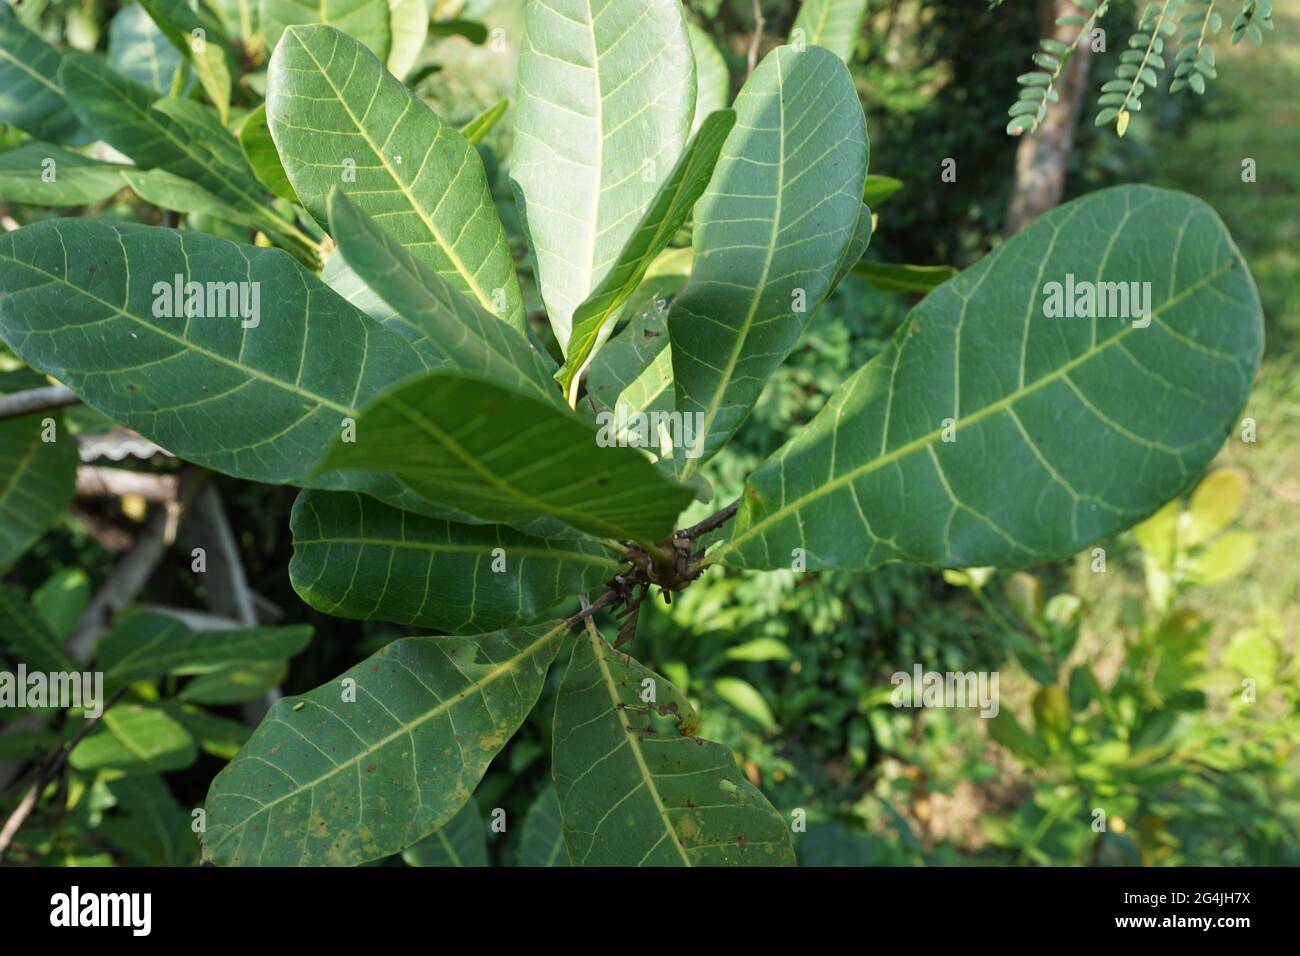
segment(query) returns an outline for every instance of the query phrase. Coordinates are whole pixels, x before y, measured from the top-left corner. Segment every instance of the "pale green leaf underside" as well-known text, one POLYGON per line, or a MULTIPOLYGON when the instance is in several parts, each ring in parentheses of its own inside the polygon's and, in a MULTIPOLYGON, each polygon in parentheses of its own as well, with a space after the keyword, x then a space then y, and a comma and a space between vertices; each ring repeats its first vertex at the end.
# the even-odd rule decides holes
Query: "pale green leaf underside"
POLYGON ((686 145, 695 106, 695 71, 680 0, 551 0, 527 4, 518 73, 511 176, 522 198, 543 297, 557 339, 567 354, 573 312, 609 272, 686 145))
POLYGON ((120 10, 112 19, 109 28, 108 63, 113 69, 162 96, 169 92, 175 71, 181 59, 181 53, 171 45, 140 3, 133 3, 120 10))
POLYGON ((319 0, 315 2, 300 0, 261 0, 261 18, 268 49, 274 48, 288 27, 296 25, 326 25, 334 28, 363 44, 382 61, 387 61, 392 43, 392 24, 388 0, 319 0))
POLYGON ((488 863, 485 826, 479 810, 472 797, 452 819, 431 834, 402 852, 402 859, 407 865, 415 867, 487 867, 488 863))
POLYGON ((406 638, 394 642, 333 681, 304 695, 278 700, 237 758, 215 778, 208 794, 204 858, 226 865, 344 865, 361 863, 400 852, 450 820, 469 798, 489 764, 532 709, 568 626, 562 622, 465 638, 406 638), (344 681, 355 681, 355 702, 344 700, 344 681))
POLYGON ((288 572, 295 589, 308 604, 330 615, 358 619, 378 619, 454 633, 467 633, 530 623, 558 604, 594 587, 621 569, 613 555, 598 543, 577 537, 567 539, 532 536, 498 525, 464 525, 428 518, 391 508, 367 496, 343 493, 307 491, 299 495, 290 518, 295 550, 288 572), (505 570, 493 570, 498 548, 505 570))
POLYGON ((328 195, 338 186, 409 252, 482 307, 522 331, 524 327, 522 299, 503 228, 492 200, 478 151, 384 68, 383 64, 361 44, 332 28, 315 26, 289 29, 270 61, 266 115, 286 173, 306 209, 329 230, 328 195))
POLYGON ((689 37, 695 64, 697 88, 695 112, 691 133, 696 133, 706 118, 714 112, 725 108, 730 100, 730 76, 725 60, 709 34, 693 23, 688 23, 689 37))
POLYGON ((688 218, 695 203, 708 184, 723 145, 735 122, 735 112, 723 110, 708 118, 661 186, 618 258, 592 293, 572 315, 572 331, 564 367, 556 377, 567 395, 576 397, 574 381, 599 345, 602 334, 608 335, 611 325, 641 282, 648 269, 688 218))
POLYGON ((805 43, 828 48, 847 63, 851 59, 862 27, 868 0, 803 0, 791 31, 804 30, 803 39, 805 43))
POLYGON ((73 494, 78 457, 75 438, 63 432, 61 418, 54 416, 56 441, 42 441, 45 415, 36 414, 0 421, 0 571, 6 569, 56 522, 66 510, 73 494))
POLYGON ((188 460, 247 479, 279 483, 301 481, 349 417, 355 419, 362 404, 381 389, 427 368, 410 345, 345 302, 281 251, 244 246, 201 233, 132 225, 111 226, 91 220, 54 220, 35 224, 0 237, 0 335, 22 359, 73 388, 87 403, 188 460), (184 282, 258 282, 261 317, 257 327, 244 328, 240 317, 155 317, 155 283, 174 284, 176 274, 184 282))
POLYGON ((768 55, 747 82, 733 106, 738 116, 708 188, 695 207, 694 261, 690 283, 674 303, 669 319, 678 412, 702 414, 702 455, 686 463, 687 475, 720 448, 739 427, 774 369, 784 360, 832 283, 859 220, 868 149, 864 119, 848 69, 831 53, 815 46, 802 53, 781 46, 768 55))
POLYGON ((568 852, 564 844, 558 799, 553 785, 548 784, 528 810, 524 822, 516 865, 523 867, 570 867, 568 852))
POLYGON ((666 680, 625 655, 613 650, 592 627, 579 636, 557 696, 554 731, 553 768, 567 849, 574 866, 627 866, 794 865, 789 827, 758 790, 743 778, 730 751, 723 745, 662 729, 663 720, 653 710, 689 725, 699 722, 686 698, 666 680), (648 705, 641 699, 644 679, 653 680, 657 703, 648 705))
POLYGON ((168 674, 190 675, 219 669, 225 665, 255 661, 271 661, 289 658, 300 652, 310 640, 312 629, 307 625, 272 628, 248 628, 195 632, 175 617, 149 612, 120 615, 112 629, 101 640, 96 649, 95 664, 109 678, 126 682, 168 674))
POLYGON ((1262 316, 1252 278, 1223 224, 1207 205, 1187 195, 1142 187, 1119 187, 1090 195, 1047 214, 962 275, 940 287, 913 310, 890 347, 839 387, 816 419, 752 476, 729 538, 710 557, 730 565, 757 568, 789 567, 795 547, 804 549, 807 568, 869 568, 895 559, 942 566, 1021 566, 1068 554, 1142 519, 1193 482, 1231 431, 1254 378, 1262 347, 1262 316), (1048 282, 1066 283, 1067 273, 1085 282, 1150 282, 1151 323, 1144 328, 1120 318, 1050 318, 1043 314, 1048 282), (944 442, 945 420, 951 420, 956 441, 944 442))
POLYGON ((317 470, 354 469, 388 472, 428 500, 472 514, 484 521, 519 524, 552 516, 575 528, 601 537, 655 541, 669 533, 678 514, 692 498, 690 490, 665 478, 639 451, 629 448, 598 448, 596 430, 567 411, 479 378, 439 370, 395 388, 369 405, 358 420, 355 442, 335 442, 317 470))

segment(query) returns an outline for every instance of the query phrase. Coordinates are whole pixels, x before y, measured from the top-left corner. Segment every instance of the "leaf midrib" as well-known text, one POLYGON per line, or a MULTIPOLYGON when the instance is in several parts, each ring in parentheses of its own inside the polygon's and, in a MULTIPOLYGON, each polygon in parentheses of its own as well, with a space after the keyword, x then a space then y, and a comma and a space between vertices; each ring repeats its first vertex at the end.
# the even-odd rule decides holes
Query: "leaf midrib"
POLYGON ((621 569, 622 565, 613 559, 576 550, 563 549, 549 550, 541 548, 507 545, 502 542, 483 546, 448 544, 437 542, 404 541, 384 538, 334 537, 330 536, 310 539, 295 538, 294 545, 334 545, 381 546, 404 550, 427 551, 438 553, 489 554, 497 547, 506 547, 511 555, 549 559, 602 566, 615 570, 621 569))
MULTIPOLYGON (((453 696, 444 700, 411 722, 399 725, 398 729, 363 749, 353 756, 334 765, 330 770, 311 781, 298 785, 284 795, 266 803, 259 804, 257 810, 231 826, 227 833, 207 853, 212 855, 255 817, 290 798, 315 789, 319 785, 345 769, 360 763, 363 758, 377 752, 393 741, 409 734, 416 728, 458 705, 476 693, 481 694, 486 687, 503 676, 510 673, 523 661, 534 655, 536 651, 570 626, 567 621, 561 621, 540 637, 453 696)), ((248 795, 233 790, 229 793, 249 799, 248 795)))
MULTIPOLYGON (((490 298, 485 296, 475 277, 475 273, 467 267, 454 247, 436 225, 403 180, 399 177, 391 163, 356 115, 329 73, 299 35, 299 31, 294 27, 289 27, 285 33, 292 33, 297 44, 310 58, 332 91, 337 101, 373 153, 379 160, 386 172, 437 242, 439 247, 451 261, 458 274, 462 276, 478 301, 491 313, 495 315, 490 298)), ((444 130, 442 124, 436 128, 435 137, 448 133, 459 135, 449 128, 444 130)), ((427 111, 428 107, 420 100, 420 106, 427 111)), ((378 85, 383 86, 382 74, 378 85)))
POLYGON ((617 716, 646 787, 654 803, 657 812, 678 853, 688 868, 693 865, 668 816, 666 808, 660 796, 653 776, 642 754, 638 737, 631 727, 603 652, 605 642, 588 617, 586 624, 587 636, 592 648, 611 702, 611 708, 617 716))
MULTIPOLYGON (((946 428, 941 427, 841 475, 777 509, 726 542, 706 556, 704 564, 712 564, 773 524, 797 512, 806 504, 824 497, 868 474, 931 445, 942 436, 946 428)), ((1015 405, 1021 399, 1065 377, 1072 371, 1133 332, 1136 327, 1131 324, 1101 344, 1093 346, 1066 364, 969 415, 956 420, 952 427, 958 430, 967 425, 973 424, 1015 405)), ((1222 265, 1168 299, 1149 314, 1152 324, 1163 313, 1190 295, 1213 282, 1232 268, 1238 257, 1234 255, 1222 265)), ((901 355, 901 351, 895 355, 895 363, 901 355)))

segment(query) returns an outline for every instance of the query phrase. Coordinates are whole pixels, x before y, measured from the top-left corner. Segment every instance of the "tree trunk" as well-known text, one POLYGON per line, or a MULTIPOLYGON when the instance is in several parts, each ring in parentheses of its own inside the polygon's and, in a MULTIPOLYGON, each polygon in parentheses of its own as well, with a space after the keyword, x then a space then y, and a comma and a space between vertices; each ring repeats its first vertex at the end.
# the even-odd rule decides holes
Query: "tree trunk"
MULTIPOLYGON (((1086 95, 1091 48, 1085 43, 1075 47, 1056 84, 1059 102, 1049 104, 1044 120, 1036 132, 1022 136, 1016 155, 1014 183, 1003 226, 1003 235, 1009 237, 1060 202, 1064 189, 1068 158, 1073 145, 1074 134, 1086 95)), ((1067 44, 1074 39, 1079 28, 1075 26, 1058 26, 1055 22, 1057 18, 1082 12, 1069 0, 1042 0, 1045 34, 1067 44)))

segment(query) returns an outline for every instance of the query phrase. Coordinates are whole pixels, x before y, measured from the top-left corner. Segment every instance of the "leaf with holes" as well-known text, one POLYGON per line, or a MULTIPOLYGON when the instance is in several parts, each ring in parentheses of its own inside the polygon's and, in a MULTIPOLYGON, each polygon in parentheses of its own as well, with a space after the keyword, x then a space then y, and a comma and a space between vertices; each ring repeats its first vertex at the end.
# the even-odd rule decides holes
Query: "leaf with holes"
POLYGON ((557 696, 554 727, 553 767, 566 846, 574 866, 622 866, 794 865, 794 854, 788 825, 757 789, 744 778, 726 746, 698 738, 698 716, 684 695, 665 679, 612 648, 594 628, 588 627, 577 640, 557 696))
POLYGON ((203 840, 203 858, 226 865, 295 865, 356 864, 398 853, 448 823, 465 804, 494 756, 506 744, 532 708, 568 627, 563 621, 465 638, 414 637, 397 640, 329 683, 306 694, 277 701, 243 750, 213 781, 206 802, 208 827, 203 840))

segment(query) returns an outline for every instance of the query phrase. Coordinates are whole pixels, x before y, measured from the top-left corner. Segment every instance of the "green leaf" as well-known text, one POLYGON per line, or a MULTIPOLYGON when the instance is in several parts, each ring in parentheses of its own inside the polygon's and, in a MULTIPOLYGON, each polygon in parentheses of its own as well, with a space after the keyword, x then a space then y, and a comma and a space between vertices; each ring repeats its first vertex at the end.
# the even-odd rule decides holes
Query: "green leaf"
POLYGON ((359 619, 378 619, 454 633, 476 632, 527 623, 576 594, 593 589, 621 569, 611 552, 587 538, 538 538, 498 525, 461 525, 396 510, 364 495, 310 491, 299 494, 291 516, 294 550, 288 573, 295 589, 307 604, 330 615, 359 619))
POLYGON ((326 200, 335 186, 350 194, 364 212, 383 221, 384 230, 413 255, 488 311, 524 332, 523 305, 503 227, 495 211, 478 151, 386 70, 377 58, 356 41, 329 27, 290 28, 271 59, 266 114, 286 172, 302 202, 321 225, 332 231, 326 200))
POLYGON ((568 852, 564 844, 558 799, 553 785, 549 783, 530 807, 525 817, 516 865, 523 867, 570 867, 568 852))
POLYGON ((776 730, 776 722, 769 705, 759 691, 749 683, 739 678, 724 675, 713 680, 713 690, 723 700, 760 725, 764 730, 776 730))
POLYGON ((574 310, 596 291, 638 229, 638 224, 685 148, 695 110, 696 78, 691 48, 680 0, 609 0, 598 8, 585 0, 527 4, 518 72, 511 176, 526 220, 539 275, 539 286, 556 339, 567 355, 574 310))
POLYGON ((439 370, 395 388, 368 406, 357 421, 356 442, 335 442, 317 469, 373 469, 394 475, 419 495, 487 521, 516 525, 549 515, 590 533, 619 540, 655 541, 669 533, 678 514, 693 497, 690 490, 664 477, 638 450, 625 447, 598 447, 596 430, 565 410, 481 379, 439 370))
POLYGON ((138 704, 119 703, 105 710, 100 722, 70 753, 68 763, 76 769, 86 772, 109 769, 130 773, 162 773, 189 767, 197 758, 197 749, 193 740, 183 727, 160 709, 138 704))
POLYGON ((488 867, 486 832, 479 809, 472 797, 452 819, 428 836, 404 850, 400 856, 407 865, 415 867, 488 867))
POLYGON ((476 116, 460 128, 459 132, 471 145, 478 145, 509 108, 509 99, 503 99, 476 116))
POLYGON ((873 208, 898 191, 902 189, 905 184, 900 180, 893 177, 872 174, 866 177, 862 199, 863 203, 873 208))
POLYGON ((188 682, 178 694, 178 700, 198 704, 221 705, 237 704, 262 697, 282 683, 288 675, 288 665, 285 660, 273 661, 259 661, 230 665, 201 675, 188 682))
POLYGON ((388 0, 392 44, 385 63, 388 71, 401 80, 405 77, 418 60, 428 35, 430 12, 425 0, 388 0))
POLYGON ((866 13, 867 0, 805 0, 800 7, 793 26, 791 42, 795 43, 796 31, 804 31, 803 40, 807 43, 829 49, 847 63, 852 58, 866 13))
POLYGON ((311 245, 291 221, 274 209, 243 157, 237 141, 201 103, 174 98, 157 99, 151 90, 120 76, 95 57, 79 54, 67 57, 59 73, 68 98, 83 124, 105 141, 135 161, 143 169, 159 168, 195 183, 241 212, 260 218, 268 233, 303 246, 311 245))
POLYGON ((839 387, 817 418, 752 475, 728 539, 711 557, 729 565, 758 568, 788 567, 792 550, 802 548, 809 568, 870 568, 893 559, 942 566, 1023 566, 1070 554, 1147 516, 1194 481, 1233 427, 1255 375, 1262 345, 1261 311, 1253 282, 1224 225, 1207 205, 1186 195, 1142 187, 1118 187, 1089 195, 1049 213, 916 307, 885 351, 839 387), (1150 282, 1149 325, 1119 319, 1047 317, 1050 283, 1065 283, 1068 275, 1099 282, 1150 282))
POLYGON ((158 207, 182 213, 204 215, 226 222, 254 229, 260 226, 259 217, 239 210, 192 181, 160 169, 142 171, 134 167, 121 169, 120 177, 143 200, 158 207))
POLYGON ((250 736, 251 730, 238 721, 216 716, 199 707, 177 701, 165 701, 163 706, 167 713, 187 730, 195 740, 200 749, 224 760, 232 760, 250 736))
POLYGON ((169 92, 175 72, 181 61, 181 54, 167 39, 141 4, 132 3, 117 11, 109 25, 108 64, 112 69, 162 96, 169 92))
POLYGON ((169 674, 186 675, 210 672, 232 664, 286 659, 299 653, 310 641, 312 629, 308 624, 274 628, 249 628, 195 632, 175 617, 148 611, 121 615, 98 645, 95 662, 107 678, 126 682, 169 674))
POLYGON ((761 662, 779 660, 789 660, 793 656, 787 644, 774 638, 760 637, 726 649, 724 653, 727 659, 740 661, 761 662))
POLYGON ((220 20, 203 2, 192 6, 184 0, 138 0, 175 49, 189 62, 197 79, 217 112, 223 125, 228 119, 232 88, 232 75, 238 75, 239 65, 229 51, 220 20))
POLYGON ((452 18, 448 20, 442 20, 432 23, 429 28, 430 34, 439 37, 461 36, 475 45, 481 45, 487 41, 489 34, 487 27, 483 23, 473 20, 452 18))
POLYGON ((5 570, 63 516, 72 498, 79 459, 75 439, 63 431, 62 417, 55 412, 0 420, 0 571, 5 570), (46 420, 51 421, 50 431, 56 440, 46 442, 46 420))
POLYGON ((715 112, 724 109, 730 101, 730 76, 726 62, 709 33, 689 21, 687 27, 696 70, 696 97, 694 117, 690 135, 695 135, 706 119, 715 112))
POLYGON ((300 481, 343 426, 376 391, 428 367, 404 340, 356 310, 278 250, 254 248, 197 232, 55 219, 0 236, 0 337, 24 360, 68 385, 90 405, 189 461, 252 480, 274 483, 300 481), (233 317, 170 318, 154 316, 155 303, 173 300, 159 284, 172 287, 178 274, 183 282, 244 283, 249 307, 256 288, 261 309, 274 309, 274 317, 245 330, 242 304, 233 317))
POLYGON ((30 670, 38 670, 49 673, 76 671, 76 667, 60 646, 58 637, 37 613, 22 590, 14 585, 0 585, 0 645, 8 650, 16 663, 25 663, 30 670))
POLYGON ((0 154, 0 198, 12 202, 42 206, 64 206, 87 205, 104 201, 125 187, 121 174, 122 165, 97 161, 72 151, 44 142, 30 141, 0 154))
POLYGON ((294 202, 298 201, 297 195, 288 179, 273 141, 266 116, 266 108, 262 103, 245 118, 238 132, 239 144, 246 160, 259 182, 277 196, 294 202))
POLYGON ((871 262, 860 262, 851 270, 870 284, 885 291, 926 294, 958 275, 958 270, 950 266, 924 266, 871 262))
POLYGON ((675 407, 671 353, 667 326, 666 297, 677 293, 686 281, 686 274, 666 274, 645 279, 625 313, 632 313, 627 327, 603 348, 592 363, 587 381, 587 396, 604 410, 616 411, 620 405, 631 413, 672 412, 675 407), (648 293, 643 304, 637 302, 643 293, 648 293))
POLYGON ((790 831, 782 817, 738 770, 733 754, 724 746, 694 736, 699 720, 686 697, 664 678, 610 647, 592 626, 577 640, 556 699, 553 766, 567 849, 575 866, 794 865, 790 831), (654 703, 643 699, 653 689, 654 703))
POLYGON ((549 362, 519 331, 490 314, 413 256, 345 194, 336 188, 330 195, 328 206, 334 237, 345 260, 355 273, 395 311, 397 321, 407 321, 415 333, 439 348, 449 364, 463 371, 480 374, 560 407, 562 399, 551 378, 549 362))
POLYGON ((58 78, 63 55, 19 22, 7 3, 0 5, 0 124, 16 125, 38 139, 65 142, 77 136, 80 123, 65 99, 63 89, 58 78))
POLYGON ((572 328, 565 365, 556 376, 571 404, 576 403, 576 379, 624 305, 641 282, 650 266, 685 222, 696 202, 708 185, 721 150, 735 122, 736 113, 723 109, 706 120, 663 184, 615 262, 591 294, 572 314, 572 328))
POLYGON ((768 378, 795 345, 808 320, 829 290, 860 218, 868 152, 863 114, 847 67, 828 51, 814 46, 801 54, 781 46, 768 55, 746 83, 736 101, 737 124, 728 138, 709 189, 695 207, 694 264, 691 280, 668 316, 678 411, 703 415, 696 442, 697 456, 683 467, 687 476, 722 446, 741 424, 768 378))
POLYGON ((568 626, 562 621, 468 638, 414 637, 393 642, 334 681, 304 695, 278 700, 239 756, 213 780, 206 804, 208 828, 204 838, 204 858, 220 864, 285 865, 357 864, 396 853, 449 822, 470 797, 492 758, 509 740, 534 705, 568 626))
POLYGON ((321 0, 317 3, 307 3, 302 0, 262 0, 262 22, 268 48, 275 48, 285 32, 294 33, 288 28, 298 25, 325 25, 364 45, 382 62, 388 59, 392 42, 391 15, 388 0, 321 0))
POLYGON ((60 638, 69 633, 80 619, 90 600, 90 580, 85 571, 79 568, 65 568, 50 576, 32 595, 32 605, 53 634, 60 638))
POLYGON ((135 775, 110 781, 106 785, 116 800, 115 812, 104 815, 95 831, 120 852, 126 864, 138 866, 190 866, 196 861, 198 854, 198 839, 191 827, 191 815, 178 804, 164 780, 159 776, 135 775))

